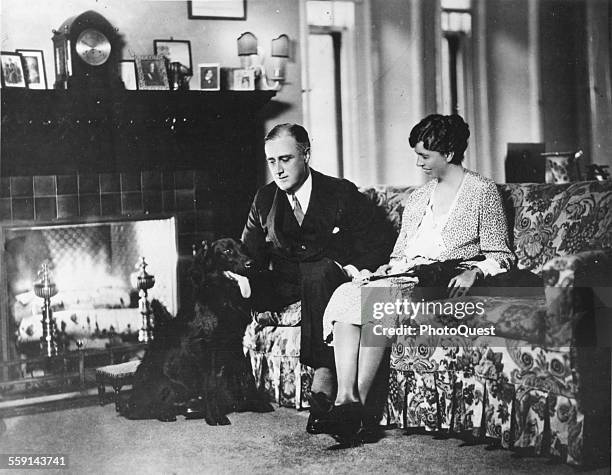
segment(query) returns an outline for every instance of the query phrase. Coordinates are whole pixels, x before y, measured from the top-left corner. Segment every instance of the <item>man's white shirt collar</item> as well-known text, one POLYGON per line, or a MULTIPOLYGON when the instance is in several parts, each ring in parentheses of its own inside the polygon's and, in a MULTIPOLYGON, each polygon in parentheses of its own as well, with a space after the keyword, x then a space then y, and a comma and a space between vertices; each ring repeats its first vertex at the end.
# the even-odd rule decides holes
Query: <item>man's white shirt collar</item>
MULTIPOLYGON (((300 204, 301 207, 304 214, 306 213, 308 208, 311 196, 312 190, 312 172, 309 172, 309 176, 303 184, 295 193, 295 195, 300 204)), ((290 205, 293 210, 294 207, 293 196, 287 193, 287 197, 289 201, 290 205)))

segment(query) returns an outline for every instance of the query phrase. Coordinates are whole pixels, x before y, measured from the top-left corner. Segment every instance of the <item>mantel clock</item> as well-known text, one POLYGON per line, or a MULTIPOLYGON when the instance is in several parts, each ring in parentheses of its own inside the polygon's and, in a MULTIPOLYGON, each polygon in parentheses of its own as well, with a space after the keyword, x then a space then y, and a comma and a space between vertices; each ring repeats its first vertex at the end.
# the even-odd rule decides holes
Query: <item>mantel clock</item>
POLYGON ((120 87, 121 83, 117 67, 121 46, 121 39, 116 30, 103 16, 94 11, 87 11, 77 16, 67 19, 53 35, 56 81, 54 87, 58 89, 78 88, 83 89, 93 89, 113 87, 120 87))

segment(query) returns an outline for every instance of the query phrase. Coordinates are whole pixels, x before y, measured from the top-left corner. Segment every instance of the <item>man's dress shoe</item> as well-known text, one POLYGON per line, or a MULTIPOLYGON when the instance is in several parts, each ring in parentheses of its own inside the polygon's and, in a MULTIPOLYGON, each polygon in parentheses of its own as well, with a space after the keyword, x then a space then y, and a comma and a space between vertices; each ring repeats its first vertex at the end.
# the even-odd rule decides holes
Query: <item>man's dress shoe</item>
POLYGON ((318 428, 321 418, 325 417, 325 416, 333 406, 333 402, 323 392, 318 392, 316 393, 311 393, 307 398, 310 404, 310 413, 306 428, 307 433, 312 434, 320 434, 321 432, 318 428))

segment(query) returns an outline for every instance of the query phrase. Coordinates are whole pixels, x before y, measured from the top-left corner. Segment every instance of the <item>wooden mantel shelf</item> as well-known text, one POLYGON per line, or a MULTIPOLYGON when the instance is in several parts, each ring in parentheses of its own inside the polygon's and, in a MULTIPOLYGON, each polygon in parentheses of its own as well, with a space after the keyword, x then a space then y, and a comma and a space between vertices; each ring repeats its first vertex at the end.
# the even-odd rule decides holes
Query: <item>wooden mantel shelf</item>
POLYGON ((240 158, 239 163, 253 155, 255 144, 261 132, 257 113, 276 95, 275 91, 153 91, 98 90, 92 91, 4 89, 0 92, 2 121, 1 140, 2 153, 0 176, 39 175, 81 172, 110 172, 167 168, 178 169, 202 168, 216 159, 240 158))
POLYGON ((10 110, 14 107, 28 108, 28 103, 34 102, 33 106, 39 109, 42 103, 54 102, 73 103, 105 101, 127 101, 131 103, 169 103, 184 104, 190 102, 196 102, 204 104, 213 109, 240 108, 248 110, 257 110, 265 104, 275 96, 276 91, 170 91, 148 90, 82 90, 33 90, 14 88, 3 88, 0 93, 2 101, 2 113, 4 117, 5 108, 10 110))

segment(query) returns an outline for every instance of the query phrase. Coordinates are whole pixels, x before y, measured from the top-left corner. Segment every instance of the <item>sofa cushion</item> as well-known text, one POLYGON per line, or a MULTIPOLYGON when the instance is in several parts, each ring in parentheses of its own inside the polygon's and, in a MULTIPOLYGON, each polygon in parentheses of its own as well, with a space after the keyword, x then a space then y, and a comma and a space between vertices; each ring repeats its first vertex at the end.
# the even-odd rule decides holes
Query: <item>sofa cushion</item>
POLYGON ((546 308, 546 301, 543 291, 541 294, 528 297, 501 297, 497 296, 475 297, 467 300, 483 303, 484 311, 483 316, 477 316, 472 318, 480 320, 479 324, 492 324, 496 331, 496 336, 513 339, 521 340, 536 344, 541 342, 545 330, 546 308))
MULTIPOLYGON (((543 340, 543 335, 546 328, 546 299, 543 292, 535 290, 531 296, 472 296, 465 298, 438 300, 429 301, 410 317, 412 324, 416 326, 418 331, 414 341, 417 345, 434 347, 471 344, 478 336, 445 335, 441 336, 433 336, 420 334, 420 326, 424 325, 439 329, 457 329, 464 324, 469 330, 494 328, 494 337, 515 339, 524 341, 534 344, 540 344, 543 340), (454 315, 450 315, 450 308, 458 310, 454 315)), ((481 335, 488 333, 483 331, 481 335)))

